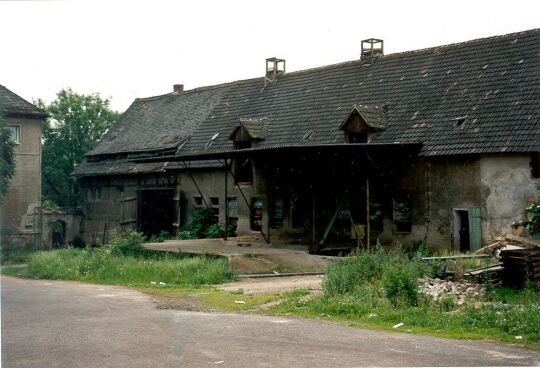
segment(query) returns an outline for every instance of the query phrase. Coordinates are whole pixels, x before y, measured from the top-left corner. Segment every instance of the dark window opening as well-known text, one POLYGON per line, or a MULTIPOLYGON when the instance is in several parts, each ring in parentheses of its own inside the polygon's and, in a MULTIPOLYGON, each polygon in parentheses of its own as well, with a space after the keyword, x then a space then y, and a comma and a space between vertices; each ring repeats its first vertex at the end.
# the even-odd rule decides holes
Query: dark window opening
POLYGON ((348 144, 349 143, 367 143, 368 141, 368 133, 366 132, 349 132, 347 135, 348 144))
POLYGON ((393 217, 394 221, 395 231, 398 232, 403 232, 410 233, 412 230, 412 226, 409 201, 401 198, 399 199, 394 199, 393 217))
POLYGON ((193 203, 194 207, 201 207, 203 204, 203 198, 199 196, 195 196, 197 197, 193 197, 193 203))
POLYGON ((292 193, 290 197, 290 228, 304 228, 306 219, 309 215, 309 207, 307 201, 300 195, 296 193, 292 193))
POLYGON ((534 178, 540 178, 540 152, 534 152, 532 153, 531 154, 531 159, 530 163, 531 169, 531 177, 534 178))
POLYGON ((374 201, 370 203, 369 215, 370 221, 370 231, 378 232, 382 232, 383 230, 383 217, 382 204, 379 202, 374 201))
POLYGON ((454 127, 455 126, 457 128, 462 128, 464 123, 465 123, 467 117, 459 117, 455 119, 454 127))
POLYGON ((241 183, 249 183, 249 184, 253 183, 253 167, 251 159, 247 158, 242 158, 234 160, 234 168, 236 184, 241 183))

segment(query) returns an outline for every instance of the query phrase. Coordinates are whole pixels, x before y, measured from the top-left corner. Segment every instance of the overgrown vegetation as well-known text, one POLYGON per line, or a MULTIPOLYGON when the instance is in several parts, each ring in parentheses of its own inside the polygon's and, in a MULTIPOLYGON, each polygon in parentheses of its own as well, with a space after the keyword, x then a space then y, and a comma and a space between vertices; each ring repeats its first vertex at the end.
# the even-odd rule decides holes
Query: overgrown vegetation
POLYGON ((24 268, 4 269, 6 273, 41 279, 72 280, 108 284, 148 287, 153 285, 157 287, 170 286, 195 286, 225 282, 232 279, 233 275, 229 268, 226 260, 207 257, 188 257, 182 254, 150 251, 143 248, 144 236, 139 233, 134 232, 123 235, 112 233, 108 246, 97 249, 78 249, 72 248, 32 252, 26 255, 28 266, 24 268))
MULTIPOLYGON (((523 221, 515 222, 512 225, 512 227, 516 228, 520 226, 525 226, 529 235, 533 236, 540 234, 540 196, 538 196, 536 200, 528 206, 526 207, 525 211, 528 215, 528 219, 523 221)), ((540 191, 540 183, 537 183, 536 186, 537 190, 540 191)))
POLYGON ((307 316, 349 320, 362 327, 392 328, 392 326, 403 323, 398 329, 410 332, 427 333, 441 336, 465 338, 487 338, 500 340, 525 342, 540 347, 540 293, 536 292, 532 287, 521 291, 502 288, 489 287, 486 296, 468 300, 463 306, 456 305, 450 297, 434 300, 428 296, 419 292, 419 277, 436 275, 437 267, 423 263, 419 258, 421 254, 413 258, 379 249, 373 252, 362 252, 355 256, 345 257, 330 266, 323 280, 323 294, 314 296, 303 293, 290 293, 282 304, 274 308, 274 312, 307 316))
MULTIPOLYGON (((213 238, 221 238, 225 236, 225 224, 216 223, 216 218, 213 212, 212 208, 203 207, 194 209, 192 213, 192 219, 191 223, 184 226, 180 229, 178 236, 179 239, 190 239, 213 238)), ((228 235, 231 236, 234 234, 235 230, 233 226, 229 225, 228 228, 228 235)))

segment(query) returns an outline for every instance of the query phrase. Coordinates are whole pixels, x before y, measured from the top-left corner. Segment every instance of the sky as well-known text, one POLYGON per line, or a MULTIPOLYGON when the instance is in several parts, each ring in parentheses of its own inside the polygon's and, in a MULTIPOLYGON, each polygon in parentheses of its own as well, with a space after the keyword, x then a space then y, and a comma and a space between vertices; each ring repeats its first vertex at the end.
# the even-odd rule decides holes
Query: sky
POLYGON ((256 1, 224 0, 168 1, 164 0, 132 1, 115 0, 13 1, 0 1, 0 83, 29 101, 40 98, 50 103, 62 88, 71 88, 76 92, 84 94, 99 93, 102 97, 111 99, 112 108, 123 113, 136 97, 147 97, 172 92, 173 84, 184 84, 186 89, 264 76, 266 58, 275 57, 286 59, 287 72, 359 59, 361 39, 383 38, 385 54, 424 48, 531 29, 540 27, 540 1, 536 0, 454 0, 424 1, 356 0, 297 1, 289 0, 256 1))

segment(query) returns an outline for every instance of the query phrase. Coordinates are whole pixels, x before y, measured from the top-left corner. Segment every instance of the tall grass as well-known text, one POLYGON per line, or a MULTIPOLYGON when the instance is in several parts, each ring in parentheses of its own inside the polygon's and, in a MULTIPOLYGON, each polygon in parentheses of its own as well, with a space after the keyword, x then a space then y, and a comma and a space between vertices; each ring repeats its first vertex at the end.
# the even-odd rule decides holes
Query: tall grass
POLYGON ((310 297, 290 294, 282 304, 274 308, 275 312, 311 316, 323 316, 360 322, 362 326, 373 326, 389 328, 398 323, 405 323, 403 329, 449 337, 472 338, 486 338, 510 341, 516 341, 516 336, 520 337, 520 341, 540 347, 540 293, 531 288, 520 291, 502 288, 488 288, 489 292, 482 300, 475 300, 462 306, 458 306, 443 299, 436 301, 425 295, 418 292, 418 278, 425 275, 433 276, 435 268, 422 262, 419 257, 379 250, 372 252, 363 252, 355 256, 345 257, 329 266, 322 284, 324 294, 310 297))
POLYGON ((206 284, 215 284, 231 279, 232 275, 230 271, 226 260, 203 257, 185 258, 181 259, 170 257, 152 258, 109 254, 103 250, 90 250, 64 249, 45 252, 38 252, 31 255, 26 272, 27 276, 45 279, 70 280, 109 284, 136 286, 148 286, 153 282, 157 283, 161 282, 170 285, 195 286, 206 284))

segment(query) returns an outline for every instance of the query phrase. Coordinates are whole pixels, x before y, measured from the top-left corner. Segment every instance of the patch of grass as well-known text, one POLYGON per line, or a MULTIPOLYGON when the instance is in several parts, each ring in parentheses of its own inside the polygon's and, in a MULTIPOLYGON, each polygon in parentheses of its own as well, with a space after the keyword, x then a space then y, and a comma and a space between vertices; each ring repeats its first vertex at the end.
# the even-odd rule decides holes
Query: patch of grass
POLYGON ((218 259, 203 257, 183 258, 179 259, 173 256, 152 257, 115 255, 101 249, 93 250, 63 249, 46 252, 37 252, 31 255, 26 269, 19 269, 19 273, 24 276, 43 279, 70 280, 89 282, 103 284, 110 284, 132 286, 142 286, 155 285, 155 287, 169 287, 179 285, 184 286, 189 285, 193 286, 209 284, 215 284, 231 280, 233 276, 225 259, 218 259))
POLYGON ((288 293, 284 295, 284 301, 279 305, 272 308, 273 313, 295 315, 314 318, 324 318, 351 322, 358 327, 387 329, 455 338, 464 338, 497 340, 523 344, 528 347, 540 349, 540 293, 531 288, 519 291, 501 288, 491 288, 485 300, 471 300, 463 306, 456 306, 451 298, 435 301, 417 291, 418 285, 417 278, 433 271, 430 267, 423 264, 416 258, 401 257, 379 250, 374 253, 362 253, 355 257, 347 257, 330 266, 327 274, 323 280, 323 295, 309 295, 298 293, 288 293), (402 322, 404 326, 397 329, 391 327, 402 322))

